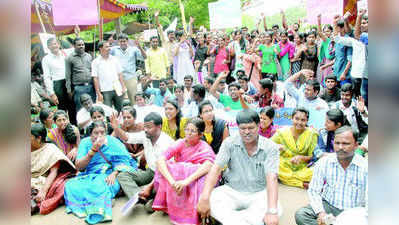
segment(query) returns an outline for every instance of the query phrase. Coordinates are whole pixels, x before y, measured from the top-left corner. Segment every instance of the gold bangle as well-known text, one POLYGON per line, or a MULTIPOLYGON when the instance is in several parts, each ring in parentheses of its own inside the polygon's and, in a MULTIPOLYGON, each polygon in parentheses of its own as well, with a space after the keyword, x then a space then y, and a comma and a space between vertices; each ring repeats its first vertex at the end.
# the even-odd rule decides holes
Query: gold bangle
POLYGON ((91 148, 88 153, 89 156, 94 156, 95 154, 95 153, 91 148))

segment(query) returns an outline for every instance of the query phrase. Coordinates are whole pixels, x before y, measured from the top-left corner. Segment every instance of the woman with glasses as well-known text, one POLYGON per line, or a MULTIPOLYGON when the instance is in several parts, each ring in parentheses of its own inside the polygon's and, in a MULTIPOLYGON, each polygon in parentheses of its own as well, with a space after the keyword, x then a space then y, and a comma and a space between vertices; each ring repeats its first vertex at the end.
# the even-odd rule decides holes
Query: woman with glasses
POLYGON ((185 129, 185 138, 179 140, 165 151, 161 157, 157 162, 157 170, 154 179, 154 186, 157 192, 152 207, 154 210, 163 211, 169 214, 170 219, 173 224, 200 224, 199 217, 196 210, 196 206, 204 185, 205 179, 207 174, 211 168, 215 159, 215 155, 212 149, 205 141, 201 140, 205 127, 204 121, 198 118, 193 118, 187 122, 185 129))

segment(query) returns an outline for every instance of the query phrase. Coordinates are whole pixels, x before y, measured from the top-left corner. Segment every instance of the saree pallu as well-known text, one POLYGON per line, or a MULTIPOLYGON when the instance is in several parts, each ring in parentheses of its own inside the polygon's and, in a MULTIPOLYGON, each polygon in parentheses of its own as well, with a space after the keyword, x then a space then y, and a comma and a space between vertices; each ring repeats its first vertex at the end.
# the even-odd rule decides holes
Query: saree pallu
MULTIPOLYGON (((162 174, 156 171, 154 178, 154 186, 157 192, 152 208, 156 210, 162 211, 168 214, 170 219, 173 224, 187 225, 190 224, 201 224, 197 213, 196 208, 199 198, 204 186, 206 175, 201 177, 183 189, 181 195, 177 195, 177 194, 162 174)), ((167 160, 173 156, 174 156, 176 162, 171 161, 167 161, 167 168, 176 181, 183 180, 190 176, 192 174, 206 161, 214 162, 215 156, 212 149, 206 142, 202 141, 195 146, 189 147, 184 147, 184 140, 180 140, 177 144, 169 148, 165 153, 167 160), (172 148, 173 153, 170 152, 172 148)))
POLYGON ((58 133, 58 128, 52 128, 54 129, 50 129, 47 135, 48 139, 58 146, 57 147, 61 149, 64 153, 66 156, 72 149, 73 147, 74 146, 66 142, 62 134, 58 133))
POLYGON ((67 173, 60 174, 56 177, 49 189, 46 196, 45 200, 39 203, 40 214, 44 215, 49 213, 56 209, 60 204, 64 197, 64 190, 65 184, 70 177, 74 176, 74 174, 70 172, 65 172, 67 173))
MULTIPOLYGON (((75 178, 71 179, 66 183, 64 195, 65 199, 67 213, 74 213, 77 217, 82 218, 86 217, 86 223, 93 224, 112 220, 112 200, 119 191, 120 185, 115 178, 115 185, 108 185, 105 180, 112 172, 117 170, 122 172, 127 171, 132 172, 137 168, 136 161, 132 159, 125 147, 119 140, 111 136, 107 136, 107 144, 100 148, 107 160, 111 162, 112 166, 104 160, 104 159, 98 152, 93 156, 85 171, 81 172, 75 178)), ((92 147, 92 143, 90 137, 83 139, 79 146, 77 160, 83 158, 92 147)))

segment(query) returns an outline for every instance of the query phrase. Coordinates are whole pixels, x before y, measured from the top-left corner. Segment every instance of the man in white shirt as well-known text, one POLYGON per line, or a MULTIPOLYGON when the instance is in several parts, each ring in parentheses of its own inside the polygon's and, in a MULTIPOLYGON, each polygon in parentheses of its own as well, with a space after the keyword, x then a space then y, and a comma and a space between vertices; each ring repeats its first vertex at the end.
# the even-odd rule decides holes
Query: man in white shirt
POLYGON ((119 126, 119 122, 114 114, 111 117, 111 124, 117 137, 126 143, 133 144, 144 144, 144 154, 147 164, 146 170, 138 169, 132 173, 126 172, 119 173, 117 178, 125 194, 131 199, 138 193, 142 200, 146 200, 149 198, 153 188, 153 180, 156 167, 156 162, 167 148, 174 143, 173 139, 162 131, 162 118, 157 112, 152 112, 144 118, 144 132, 130 133, 124 132, 119 126), (138 186, 142 186, 147 185, 143 190, 138 186))
POLYGON ((114 103, 116 110, 120 112, 122 105, 123 95, 127 90, 124 82, 121 64, 115 56, 110 55, 110 47, 108 42, 102 42, 98 43, 100 54, 92 63, 92 76, 94 80, 94 84, 97 96, 97 101, 104 102, 105 105, 112 107, 113 103, 114 103))
MULTIPOLYGON (((59 109, 68 110, 66 111, 74 112, 74 108, 73 103, 69 101, 67 93, 65 75, 65 60, 67 56, 67 52, 61 50, 58 41, 54 38, 48 38, 47 45, 51 52, 45 56, 42 60, 43 75, 45 87, 50 97, 53 104, 58 106, 59 109)), ((74 118, 75 113, 70 113, 70 119, 74 118)))
POLYGON ((99 103, 93 104, 92 97, 88 94, 82 94, 80 97, 80 102, 82 106, 82 107, 78 112, 76 118, 78 127, 85 130, 92 122, 92 120, 90 114, 90 109, 94 106, 99 106, 103 108, 105 113, 105 117, 109 117, 113 114, 117 114, 117 111, 110 107, 106 105, 99 103))
POLYGON ((315 80, 308 80, 306 84, 304 92, 298 89, 294 86, 294 82, 299 79, 302 75, 306 77, 313 76, 314 72, 310 70, 305 69, 300 71, 288 78, 285 82, 285 86, 289 94, 295 99, 297 103, 297 107, 303 107, 309 110, 329 109, 328 104, 322 99, 318 95, 320 91, 320 83, 315 80))

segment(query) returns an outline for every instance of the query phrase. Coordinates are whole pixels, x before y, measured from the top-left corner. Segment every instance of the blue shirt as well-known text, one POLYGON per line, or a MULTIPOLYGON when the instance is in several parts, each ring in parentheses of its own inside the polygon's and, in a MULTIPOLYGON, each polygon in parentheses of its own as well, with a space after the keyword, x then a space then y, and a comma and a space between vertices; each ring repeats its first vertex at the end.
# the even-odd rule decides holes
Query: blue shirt
MULTIPOLYGON (((340 77, 339 76, 343 73, 348 62, 348 61, 352 61, 352 51, 353 51, 352 47, 348 47, 343 45, 344 44, 336 43, 335 46, 335 62, 333 66, 333 71, 337 78, 338 81, 340 77)), ((347 75, 346 79, 349 79, 351 70, 349 70, 347 75)))
POLYGON ((161 94, 161 90, 158 88, 147 88, 145 91, 146 94, 150 95, 154 95, 154 99, 153 104, 157 105, 158 106, 163 107, 164 103, 165 96, 166 97, 168 97, 170 99, 174 99, 174 97, 167 88, 166 93, 165 91, 164 95, 161 94))
POLYGON ((134 78, 136 78, 136 60, 139 60, 144 61, 144 59, 140 51, 137 47, 133 47, 129 46, 124 52, 120 47, 121 46, 117 46, 112 48, 110 54, 117 57, 119 60, 122 67, 122 71, 124 80, 128 80, 134 78))

